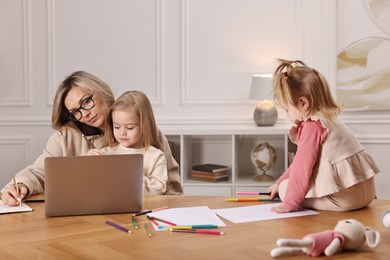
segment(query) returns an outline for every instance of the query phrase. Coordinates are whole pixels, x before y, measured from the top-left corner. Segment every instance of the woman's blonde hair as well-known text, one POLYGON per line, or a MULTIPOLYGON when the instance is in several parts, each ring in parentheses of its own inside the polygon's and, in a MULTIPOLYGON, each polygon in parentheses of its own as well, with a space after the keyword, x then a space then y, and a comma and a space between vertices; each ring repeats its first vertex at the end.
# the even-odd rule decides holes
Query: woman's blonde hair
POLYGON ((323 75, 314 69, 309 67, 303 62, 299 60, 291 61, 282 59, 278 59, 279 65, 273 73, 274 87, 274 99, 276 103, 283 107, 289 104, 296 106, 298 103, 300 97, 305 97, 309 102, 309 106, 308 110, 309 115, 318 114, 324 118, 328 123, 332 122, 334 117, 340 112, 340 108, 334 100, 327 81, 323 75))
POLYGON ((113 104, 115 99, 111 89, 107 83, 95 76, 91 74, 84 71, 76 71, 67 77, 60 85, 57 90, 55 94, 53 105, 52 114, 52 127, 57 130, 67 127, 77 129, 75 125, 69 118, 69 112, 64 103, 65 99, 72 88, 77 86, 82 88, 94 94, 94 96, 98 96, 101 100, 103 105, 107 107, 107 112, 109 107, 113 104))
POLYGON ((152 106, 147 96, 142 92, 134 90, 135 91, 128 91, 119 96, 110 109, 108 115, 106 119, 105 144, 111 146, 111 147, 117 145, 118 143, 113 134, 113 122, 112 115, 114 111, 125 111, 133 115, 140 127, 142 133, 143 139, 143 146, 147 149, 152 145, 160 149, 162 146, 160 142, 160 138, 158 133, 152 106))

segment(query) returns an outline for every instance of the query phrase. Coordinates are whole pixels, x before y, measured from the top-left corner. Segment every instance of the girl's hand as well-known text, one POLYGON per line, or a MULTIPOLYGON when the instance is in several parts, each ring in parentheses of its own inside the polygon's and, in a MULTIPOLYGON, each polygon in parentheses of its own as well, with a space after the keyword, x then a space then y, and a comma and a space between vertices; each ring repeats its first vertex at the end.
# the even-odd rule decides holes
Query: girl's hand
POLYGON ((290 212, 286 210, 281 206, 278 206, 276 207, 272 207, 271 210, 272 212, 281 213, 286 213, 290 212))
POLYGON ((278 193, 278 187, 279 185, 275 183, 276 184, 274 184, 268 188, 267 192, 271 193, 270 194, 270 199, 275 199, 273 198, 277 197, 278 193))
POLYGON ((102 151, 98 149, 92 149, 88 151, 87 155, 104 155, 106 154, 102 151))
POLYGON ((26 185, 19 183, 17 184, 19 188, 19 195, 17 192, 15 188, 14 184, 10 183, 1 191, 2 195, 1 198, 4 205, 13 206, 15 206, 19 204, 26 195, 28 193, 28 189, 26 185))

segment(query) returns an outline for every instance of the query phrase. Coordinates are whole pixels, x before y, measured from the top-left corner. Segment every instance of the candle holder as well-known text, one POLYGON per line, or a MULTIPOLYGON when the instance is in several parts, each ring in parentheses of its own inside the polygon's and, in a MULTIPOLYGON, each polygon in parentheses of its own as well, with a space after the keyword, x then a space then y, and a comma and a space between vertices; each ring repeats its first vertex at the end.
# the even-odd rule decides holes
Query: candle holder
POLYGON ((277 110, 273 103, 271 101, 265 100, 264 101, 260 101, 255 108, 253 116, 254 120, 255 123, 259 126, 274 126, 278 119, 278 115, 277 110))

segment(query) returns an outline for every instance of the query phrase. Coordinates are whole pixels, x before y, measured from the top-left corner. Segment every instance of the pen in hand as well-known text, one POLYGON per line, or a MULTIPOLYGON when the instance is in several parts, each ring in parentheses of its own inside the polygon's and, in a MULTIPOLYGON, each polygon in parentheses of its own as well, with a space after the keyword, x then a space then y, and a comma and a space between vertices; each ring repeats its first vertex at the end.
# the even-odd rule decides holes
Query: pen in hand
POLYGON ((22 206, 22 200, 20 195, 20 191, 16 181, 16 179, 17 178, 13 177, 13 181, 18 197, 16 198, 18 202, 18 205, 21 206, 22 206))

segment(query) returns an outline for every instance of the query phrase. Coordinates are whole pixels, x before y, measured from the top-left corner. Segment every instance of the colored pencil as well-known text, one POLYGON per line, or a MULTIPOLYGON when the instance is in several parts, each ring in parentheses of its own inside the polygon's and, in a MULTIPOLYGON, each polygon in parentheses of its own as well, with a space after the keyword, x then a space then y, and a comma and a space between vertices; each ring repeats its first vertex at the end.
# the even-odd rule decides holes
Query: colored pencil
POLYGON ((224 232, 218 231, 203 230, 191 229, 170 229, 170 231, 175 232, 192 233, 202 234, 219 235, 224 235, 224 232))
POLYGON ((176 224, 169 221, 165 220, 152 216, 150 216, 150 218, 157 221, 162 222, 171 226, 176 226, 176 224))
POLYGON ((16 179, 13 175, 13 183, 17 193, 19 197, 17 199, 19 207, 23 206, 22 205, 21 200, 22 202, 20 195, 20 191, 16 181, 16 179))
POLYGON ((225 200, 225 201, 230 202, 247 202, 264 201, 280 201, 280 198, 278 198, 270 199, 269 197, 263 198, 265 197, 262 197, 258 198, 230 198, 225 200))
POLYGON ((150 229, 148 223, 145 223, 145 229, 148 237, 151 238, 152 234, 151 235, 150 229))
POLYGON ((136 231, 139 227, 137 222, 136 221, 134 216, 131 216, 132 220, 132 222, 135 230, 136 228, 136 231))
POLYGON ((140 212, 133 214, 133 216, 137 216, 147 214, 153 212, 155 212, 161 210, 166 209, 169 207, 167 206, 163 207, 150 210, 146 210, 142 212, 140 212))
POLYGON ((268 196, 272 193, 264 192, 266 193, 262 192, 236 192, 237 195, 266 195, 268 196))
POLYGON ((193 229, 211 229, 218 228, 218 226, 216 225, 208 224, 204 224, 202 225, 185 225, 167 226, 160 226, 159 229, 184 229, 188 230, 193 229))
POLYGON ((154 225, 158 227, 159 225, 159 223, 157 222, 149 216, 147 214, 147 217, 154 225))
POLYGON ((130 234, 132 233, 132 231, 126 228, 112 222, 108 221, 106 221, 106 225, 107 224, 118 229, 130 234))

